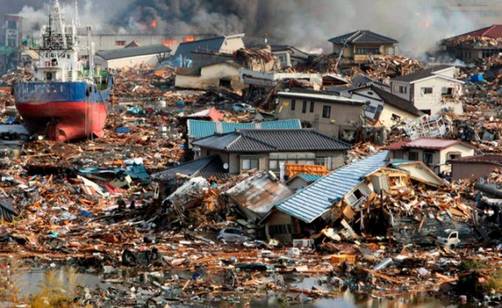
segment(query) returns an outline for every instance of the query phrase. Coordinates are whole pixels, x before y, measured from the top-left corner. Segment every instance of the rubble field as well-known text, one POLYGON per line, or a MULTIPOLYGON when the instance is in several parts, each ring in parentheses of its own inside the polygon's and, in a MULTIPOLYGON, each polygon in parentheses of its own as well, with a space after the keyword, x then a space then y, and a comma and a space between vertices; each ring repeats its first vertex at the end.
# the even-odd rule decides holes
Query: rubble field
MULTIPOLYGON (((274 294, 286 305, 302 304, 322 298, 337 298, 346 291, 376 298, 398 297, 405 294, 423 294, 447 299, 450 303, 502 306, 502 229, 491 208, 478 208, 479 200, 487 200, 500 209, 501 195, 486 197, 479 185, 495 185, 495 195, 501 191, 502 170, 494 170, 485 182, 462 180, 438 185, 409 176, 391 165, 378 169, 386 178, 397 179, 386 191, 373 192, 355 208, 341 202, 327 212, 329 224, 306 227, 303 223, 302 237, 286 244, 274 239, 267 240, 256 221, 248 222, 239 207, 229 200, 229 190, 257 174, 257 170, 220 177, 187 177, 176 174, 176 181, 181 183, 168 198, 160 198, 162 190, 152 175, 191 160, 191 148, 187 139, 186 117, 204 107, 222 107, 225 122, 252 122, 258 113, 272 110, 238 113, 224 106, 246 101, 243 96, 225 89, 212 89, 207 91, 177 90, 172 87, 175 71, 169 68, 157 70, 146 67, 139 68, 114 72, 115 85, 104 137, 68 143, 57 143, 38 136, 23 137, 22 145, 2 151, 0 166, 0 303, 34 303, 42 299, 57 307, 88 306, 131 306, 200 305, 222 302, 237 303, 274 294), (74 266, 79 272, 99 273, 104 284, 96 288, 75 288, 70 291, 54 288, 28 299, 17 293, 13 275, 17 266, 51 268, 61 266, 74 266), (223 231, 233 233, 232 229, 242 230, 242 239, 232 243, 223 231), (316 286, 303 287, 297 283, 306 278, 316 279, 316 286)), ((447 131, 442 137, 459 139, 475 147, 477 152, 485 154, 502 153, 502 102, 500 91, 502 75, 485 82, 466 84, 465 94, 459 99, 465 110, 464 115, 442 114, 447 131)), ((422 69, 424 65, 415 60, 396 56, 371 59, 367 66, 352 69, 349 78, 362 73, 381 82, 422 69)), ((346 157, 347 164, 375 155, 392 143, 407 137, 408 125, 395 125, 383 145, 362 141, 352 145, 346 157)), ((493 57, 478 66, 462 68, 463 79, 502 64, 500 58, 493 57)), ((294 71, 309 71, 322 67, 328 71, 335 69, 330 59, 314 59, 309 67, 299 67, 294 71)), ((270 54, 243 50, 235 55, 245 62, 252 61, 252 55, 269 60, 270 54)), ((6 74, 2 79, 9 86, 16 80, 30 78, 24 71, 6 74)), ((8 92, 0 98, 6 109, 14 105, 12 96, 8 92)), ((2 122, 22 123, 21 118, 13 119, 6 112, 2 122)), ((2 134, 2 141, 21 138, 15 134, 2 134)), ((278 179, 267 173, 274 183, 278 179)))

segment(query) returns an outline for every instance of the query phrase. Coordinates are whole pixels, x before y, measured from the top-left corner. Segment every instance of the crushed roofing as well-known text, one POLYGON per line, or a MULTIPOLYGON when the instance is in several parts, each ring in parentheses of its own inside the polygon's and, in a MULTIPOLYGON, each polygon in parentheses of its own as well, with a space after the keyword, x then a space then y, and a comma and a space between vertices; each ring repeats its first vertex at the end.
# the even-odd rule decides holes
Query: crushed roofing
POLYGON ((347 43, 368 44, 394 44, 398 43, 398 41, 389 37, 367 30, 360 30, 332 38, 329 41, 335 44, 342 45, 347 43))
POLYGON ((394 107, 407 112, 414 115, 419 116, 423 113, 413 105, 413 103, 391 93, 375 86, 371 85, 370 88, 383 100, 385 104, 388 104, 394 107))
POLYGON ((220 157, 216 155, 212 155, 199 159, 183 163, 177 166, 175 166, 164 171, 156 173, 151 175, 152 180, 157 181, 165 181, 176 177, 176 174, 181 174, 185 175, 190 176, 198 175, 206 177, 213 176, 220 176, 224 175, 226 171, 224 170, 222 161, 220 157))
POLYGON ((436 72, 453 66, 449 65, 437 65, 432 67, 406 75, 396 77, 392 80, 409 82, 418 80, 426 78, 435 75, 436 72))
POLYGON ((229 152, 270 152, 275 151, 279 152, 288 151, 342 151, 350 149, 350 145, 332 138, 312 129, 243 129, 235 132, 223 135, 216 135, 204 138, 193 142, 193 145, 201 147, 229 152))
POLYGON ((217 130, 217 126, 221 124, 222 134, 230 133, 240 129, 301 129, 302 127, 299 119, 291 119, 272 121, 268 121, 252 123, 243 123, 221 122, 217 123, 213 121, 207 121, 191 119, 187 120, 188 132, 188 136, 191 138, 198 139, 214 135, 217 130))
POLYGON ((363 105, 364 103, 363 101, 349 98, 339 95, 333 92, 325 92, 303 91, 281 91, 276 94, 277 97, 289 97, 304 98, 317 99, 325 102, 340 103, 354 105, 363 105))
POLYGON ((171 49, 163 45, 154 45, 150 46, 138 47, 125 48, 103 51, 97 51, 96 55, 106 60, 118 59, 123 58, 139 56, 145 55, 156 54, 167 53, 171 52, 171 49))
POLYGON ((303 173, 300 173, 295 176, 292 178, 296 178, 296 177, 300 178, 309 183, 314 182, 323 177, 324 176, 319 175, 303 173))
POLYGON ((461 37, 467 36, 478 37, 488 37, 494 39, 502 38, 502 24, 496 24, 476 30, 459 35, 453 37, 446 40, 448 40, 455 39, 461 37))
POLYGON ((275 207, 280 211, 305 222, 310 223, 328 211, 336 203, 342 199, 348 193, 361 182, 363 177, 373 172, 387 164, 388 151, 383 151, 367 158, 358 161, 340 168, 325 176, 281 202, 275 207))
POLYGON ((473 147, 469 144, 466 144, 459 140, 446 139, 430 138, 421 138, 411 141, 404 142, 402 141, 394 143, 388 146, 387 149, 392 150, 399 150, 403 148, 416 148, 437 150, 441 150, 457 144, 462 144, 468 147, 473 147))

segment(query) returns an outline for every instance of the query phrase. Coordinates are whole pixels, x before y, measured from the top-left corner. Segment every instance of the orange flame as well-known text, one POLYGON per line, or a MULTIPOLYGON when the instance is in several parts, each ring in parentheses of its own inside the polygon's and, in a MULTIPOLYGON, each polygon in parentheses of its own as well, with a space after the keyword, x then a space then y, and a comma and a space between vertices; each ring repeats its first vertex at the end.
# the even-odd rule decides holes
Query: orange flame
POLYGON ((195 36, 191 35, 187 35, 183 37, 183 42, 190 42, 195 41, 195 36))
POLYGON ((162 40, 162 44, 167 47, 172 48, 172 47, 177 45, 178 43, 179 42, 175 39, 169 38, 162 40))
POLYGON ((157 29, 158 25, 158 21, 155 19, 151 21, 150 25, 152 29, 157 29))

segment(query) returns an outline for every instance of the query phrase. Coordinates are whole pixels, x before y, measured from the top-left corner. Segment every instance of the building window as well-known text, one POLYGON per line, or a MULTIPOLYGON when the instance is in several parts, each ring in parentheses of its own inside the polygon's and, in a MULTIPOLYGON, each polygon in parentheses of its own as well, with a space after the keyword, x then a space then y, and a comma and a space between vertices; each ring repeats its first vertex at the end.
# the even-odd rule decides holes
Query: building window
POLYGON ((356 48, 356 54, 359 55, 375 55, 380 54, 380 50, 378 47, 374 48, 366 48, 358 47, 360 48, 356 48))
POLYGON ((412 151, 411 150, 408 154, 408 160, 413 161, 418 161, 418 152, 412 151))
POLYGON ((315 104, 312 100, 310 103, 310 113, 314 113, 314 108, 315 104))
POLYGON ((331 106, 325 105, 323 107, 322 117, 325 118, 331 118, 331 106))
POLYGON ((124 46, 126 45, 126 41, 124 40, 117 40, 115 43, 116 46, 124 46))
POLYGON ((302 104, 302 113, 306 113, 307 109, 307 102, 305 99, 302 104))
POLYGON ((423 161, 426 165, 431 166, 432 166, 433 162, 433 152, 424 152, 423 155, 423 161))
POLYGON ((458 159, 461 158, 461 153, 459 152, 448 152, 447 155, 447 161, 452 160, 458 159))
POLYGON ((279 168, 278 161, 276 160, 269 160, 269 170, 278 170, 279 168))
POLYGON ((443 87, 441 92, 442 96, 452 96, 453 94, 453 88, 449 87, 443 87))
POLYGON ((426 95, 434 93, 433 92, 433 88, 431 87, 423 87, 422 89, 422 93, 426 95))
POLYGON ((241 159, 241 170, 245 170, 258 169, 259 161, 258 163, 258 158, 254 157, 244 157, 242 158, 241 159))
POLYGON ((407 87, 405 86, 399 86, 399 93, 403 94, 407 94, 407 87))
POLYGON ((419 110, 423 113, 429 115, 431 115, 431 110, 429 109, 422 109, 424 110, 419 110))
POLYGON ((296 101, 297 100, 293 99, 291 101, 291 110, 294 111, 295 111, 296 105, 296 101))

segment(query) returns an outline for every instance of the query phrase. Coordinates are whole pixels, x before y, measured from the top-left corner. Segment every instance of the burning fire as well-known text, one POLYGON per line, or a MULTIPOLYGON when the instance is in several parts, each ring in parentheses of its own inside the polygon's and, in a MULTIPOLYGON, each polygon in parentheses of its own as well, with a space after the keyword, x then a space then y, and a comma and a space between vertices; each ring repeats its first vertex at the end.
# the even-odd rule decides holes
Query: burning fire
POLYGON ((190 42, 195 41, 195 36, 191 35, 187 35, 183 37, 183 42, 190 42))
POLYGON ((153 19, 150 24, 151 28, 153 29, 157 29, 158 25, 158 21, 155 19, 153 19))
POLYGON ((167 47, 171 48, 177 45, 178 43, 179 42, 175 39, 167 38, 169 39, 164 39, 162 42, 163 45, 167 47))

